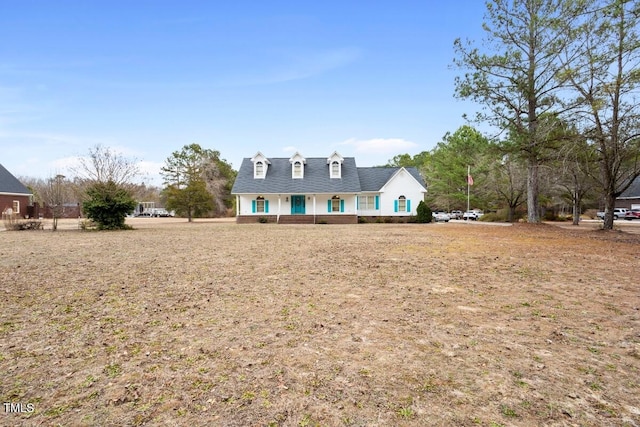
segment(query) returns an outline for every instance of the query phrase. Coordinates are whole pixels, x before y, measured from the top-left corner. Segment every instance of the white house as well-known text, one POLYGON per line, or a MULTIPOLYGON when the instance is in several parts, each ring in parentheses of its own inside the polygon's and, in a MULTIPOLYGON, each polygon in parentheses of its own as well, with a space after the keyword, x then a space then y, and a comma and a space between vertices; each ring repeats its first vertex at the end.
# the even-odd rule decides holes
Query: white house
POLYGON ((351 157, 344 158, 336 151, 326 158, 306 158, 297 152, 289 158, 268 158, 259 152, 252 157, 243 160, 231 193, 236 196, 237 222, 256 222, 260 220, 283 223, 358 223, 358 217, 405 217, 415 215, 417 206, 427 191, 424 182, 416 168, 392 167, 356 167, 355 159, 351 157))

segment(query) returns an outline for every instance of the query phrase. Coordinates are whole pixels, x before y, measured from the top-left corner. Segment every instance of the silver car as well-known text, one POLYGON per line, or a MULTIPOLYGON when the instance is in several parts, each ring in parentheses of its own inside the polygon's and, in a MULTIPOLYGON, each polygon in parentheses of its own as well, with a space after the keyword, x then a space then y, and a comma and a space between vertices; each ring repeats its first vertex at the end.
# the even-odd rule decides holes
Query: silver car
POLYGON ((444 212, 437 212, 433 214, 433 217, 436 222, 449 222, 450 218, 451 219, 448 213, 444 212))

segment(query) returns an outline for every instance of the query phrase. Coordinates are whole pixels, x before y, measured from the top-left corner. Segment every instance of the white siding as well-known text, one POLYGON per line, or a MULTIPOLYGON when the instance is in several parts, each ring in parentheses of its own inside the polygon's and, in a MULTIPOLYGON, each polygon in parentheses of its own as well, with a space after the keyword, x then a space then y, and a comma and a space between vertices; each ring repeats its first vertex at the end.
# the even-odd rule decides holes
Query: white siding
MULTIPOLYGON (((239 215, 282 215, 291 215, 291 195, 255 194, 251 195, 239 195, 240 206, 239 211, 239 215), (262 196, 269 205, 269 211, 264 213, 262 212, 253 212, 253 202, 258 196, 262 196), (278 211, 278 201, 280 198, 280 211, 278 211)), ((349 215, 354 215, 357 213, 356 208, 356 196, 352 194, 342 194, 339 193, 335 194, 315 194, 316 204, 316 215, 325 215, 329 214, 336 215, 344 214, 349 215), (336 194, 344 202, 344 212, 328 212, 328 202, 336 194)), ((314 195, 305 194, 305 215, 314 215, 314 195)))
POLYGON ((373 198, 373 206, 367 209, 363 203, 358 203, 358 215, 363 216, 381 216, 380 210, 381 204, 381 200, 380 193, 361 193, 361 196, 368 196, 373 198), (376 204, 375 203, 375 198, 378 197, 378 209, 375 209, 376 204))
MULTIPOLYGON (((356 196, 352 194, 342 194, 339 193, 335 194, 322 194, 316 195, 316 214, 319 215, 342 215, 340 214, 349 215, 353 215, 357 214, 356 205, 356 196), (344 201, 343 205, 345 209, 341 212, 328 212, 328 201, 332 199, 333 196, 337 196, 344 201)), ((313 213, 308 211, 307 211, 307 213, 313 213)))
MULTIPOLYGON (((276 215, 278 210, 278 195, 261 194, 261 195, 256 194, 254 195, 239 195, 240 204, 239 211, 239 215, 255 215, 259 216, 264 215, 276 215), (262 196, 268 204, 268 212, 253 212, 253 200, 254 202, 258 196, 262 196)), ((282 197, 282 204, 284 204, 284 197, 282 197)))
POLYGON ((398 173, 387 182, 380 193, 380 215, 385 216, 401 216, 416 215, 416 209, 419 202, 423 200, 424 195, 422 186, 404 169, 400 169, 398 173), (410 204, 410 212, 395 212, 394 206, 396 201, 402 194, 410 204))

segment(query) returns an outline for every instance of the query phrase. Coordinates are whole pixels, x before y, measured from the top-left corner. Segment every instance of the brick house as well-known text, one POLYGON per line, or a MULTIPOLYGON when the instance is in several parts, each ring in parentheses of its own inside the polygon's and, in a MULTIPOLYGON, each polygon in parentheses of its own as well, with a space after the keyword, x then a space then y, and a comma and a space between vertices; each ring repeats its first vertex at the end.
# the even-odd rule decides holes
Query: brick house
POLYGON ((11 213, 15 214, 19 217, 25 217, 28 213, 28 208, 31 204, 32 198, 32 193, 16 178, 5 168, 0 163, 0 211, 4 214, 11 213))

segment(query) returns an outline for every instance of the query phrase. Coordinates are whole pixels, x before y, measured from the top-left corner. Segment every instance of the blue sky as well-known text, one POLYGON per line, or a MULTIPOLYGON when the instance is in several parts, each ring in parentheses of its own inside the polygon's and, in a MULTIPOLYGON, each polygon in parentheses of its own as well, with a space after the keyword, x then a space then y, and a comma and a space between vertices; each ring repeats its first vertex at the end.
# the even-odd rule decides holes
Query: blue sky
POLYGON ((480 40, 484 4, 480 1, 232 1, 51 1, 8 0, 0 2, 0 163, 16 176, 47 177, 68 171, 67 167, 98 143, 136 159, 147 174, 143 181, 160 186, 159 169, 171 153, 192 142, 217 151, 237 169, 243 159, 260 151, 268 157, 290 157, 295 150, 308 157, 329 156, 335 149, 344 156, 354 156, 359 166, 380 165, 400 152, 413 154, 433 148, 446 132, 452 132, 465 123, 462 114, 472 115, 478 106, 454 98, 453 40, 458 37, 480 40))

